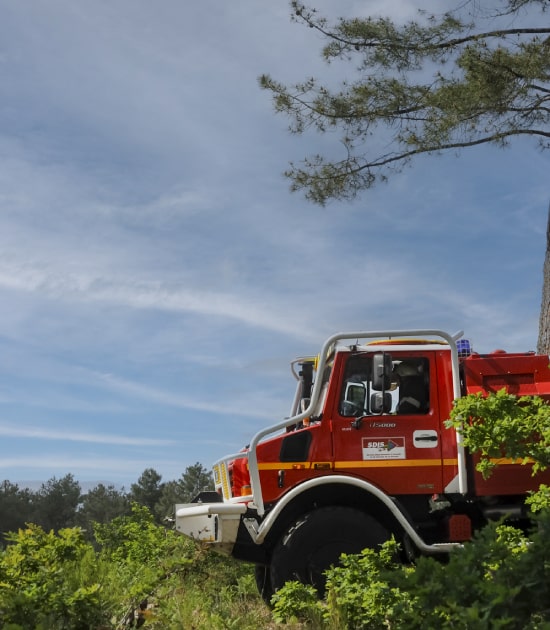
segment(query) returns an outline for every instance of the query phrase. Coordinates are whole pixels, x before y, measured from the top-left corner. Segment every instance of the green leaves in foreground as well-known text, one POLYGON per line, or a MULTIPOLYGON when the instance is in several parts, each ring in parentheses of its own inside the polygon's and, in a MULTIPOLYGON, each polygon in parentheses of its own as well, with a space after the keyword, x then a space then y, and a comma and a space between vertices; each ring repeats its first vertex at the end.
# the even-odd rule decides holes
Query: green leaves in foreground
POLYGON ((537 528, 528 539, 514 527, 493 524, 483 529, 472 542, 451 554, 448 563, 443 563, 428 557, 419 558, 414 567, 394 563, 396 544, 393 540, 385 543, 380 553, 366 548, 360 555, 343 555, 341 566, 328 570, 327 595, 325 602, 313 602, 308 587, 294 582, 284 586, 273 598, 275 616, 280 622, 300 619, 310 627, 335 629, 404 630, 444 629, 457 630, 550 630, 550 543, 547 533, 550 527, 550 516, 547 512, 536 519, 537 528))
POLYGON ((57 535, 52 531, 48 533, 38 526, 30 524, 26 529, 10 535, 8 539, 10 543, 2 553, 0 567, 0 625, 16 623, 22 628, 44 629, 70 627, 75 629, 91 627, 95 621, 104 615, 100 607, 101 575, 101 566, 95 562, 95 553, 92 547, 85 542, 81 530, 76 528, 60 530, 57 535))
POLYGON ((498 459, 509 458, 533 463, 533 473, 546 469, 550 464, 550 406, 540 397, 523 396, 519 398, 503 389, 494 394, 485 397, 480 394, 469 395, 457 400, 451 414, 451 419, 447 422, 447 426, 456 428, 462 433, 464 444, 472 453, 478 453, 483 457, 477 468, 486 478, 498 463, 498 459))
POLYGON ((89 542, 80 528, 73 528, 47 532, 38 525, 30 525, 9 536, 9 545, 0 552, 0 628, 6 630, 124 630, 142 623, 145 630, 165 629, 226 630, 231 627, 248 630, 267 627, 272 620, 270 611, 258 596, 251 566, 205 550, 189 539, 154 522, 154 517, 148 508, 134 503, 131 514, 114 518, 108 523, 96 524, 94 542, 89 542))
POLYGON ((85 540, 83 532, 79 527, 46 532, 40 526, 31 524, 7 537, 9 544, 0 554, 0 627, 5 628, 11 624, 21 630, 81 630, 119 627, 123 621, 143 599, 175 584, 197 555, 197 549, 192 542, 177 534, 154 524, 153 517, 147 508, 135 504, 130 516, 117 517, 108 524, 98 526, 96 537, 97 548, 85 540))

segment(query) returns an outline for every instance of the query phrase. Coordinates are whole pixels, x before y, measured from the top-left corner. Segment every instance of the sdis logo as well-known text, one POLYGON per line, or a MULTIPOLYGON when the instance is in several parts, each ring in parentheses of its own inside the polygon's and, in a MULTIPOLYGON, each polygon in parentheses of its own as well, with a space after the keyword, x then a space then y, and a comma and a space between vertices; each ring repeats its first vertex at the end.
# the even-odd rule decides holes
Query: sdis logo
POLYGON ((398 437, 381 437, 374 439, 363 438, 362 443, 362 454, 364 460, 406 459, 405 439, 402 435, 398 437))

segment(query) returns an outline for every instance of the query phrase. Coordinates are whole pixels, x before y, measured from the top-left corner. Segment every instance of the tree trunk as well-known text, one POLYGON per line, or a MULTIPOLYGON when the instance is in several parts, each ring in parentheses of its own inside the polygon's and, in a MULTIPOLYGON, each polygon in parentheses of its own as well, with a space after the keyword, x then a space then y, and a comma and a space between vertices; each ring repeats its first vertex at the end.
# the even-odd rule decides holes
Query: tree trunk
POLYGON ((541 354, 550 354, 550 206, 549 206, 546 237, 546 247, 545 260, 543 270, 543 281, 542 298, 539 322, 539 333, 537 347, 537 352, 541 354))

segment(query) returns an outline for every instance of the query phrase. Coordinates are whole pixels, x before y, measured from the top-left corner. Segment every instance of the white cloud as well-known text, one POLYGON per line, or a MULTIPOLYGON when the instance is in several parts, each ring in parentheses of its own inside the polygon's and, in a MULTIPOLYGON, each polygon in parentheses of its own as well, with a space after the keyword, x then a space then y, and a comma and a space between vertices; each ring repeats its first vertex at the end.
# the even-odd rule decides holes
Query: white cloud
POLYGON ((88 433, 64 429, 54 429, 32 426, 23 427, 18 425, 0 424, 0 436, 6 437, 61 441, 128 446, 145 446, 149 447, 160 446, 165 446, 173 443, 173 440, 168 440, 159 438, 143 437, 144 438, 136 437, 104 434, 88 433))
POLYGON ((70 301, 99 302, 115 304, 134 309, 147 309, 183 313, 188 312, 201 315, 234 319, 247 325, 259 327, 294 336, 309 336, 310 332, 304 329, 284 312, 275 312, 268 306, 260 305, 256 299, 241 295, 202 290, 192 290, 181 287, 164 286, 161 282, 135 282, 131 284, 123 279, 98 277, 51 272, 39 264, 25 265, 14 265, 7 262, 0 262, 0 288, 36 293, 42 298, 70 301))
POLYGON ((84 457, 60 455, 50 455, 36 456, 7 457, 0 457, 0 467, 17 471, 50 470, 57 471, 54 475, 64 470, 61 474, 67 474, 71 471, 77 470, 99 474, 106 470, 112 473, 135 473, 144 469, 144 463, 138 459, 128 460, 119 457, 105 458, 84 457))
MULTIPOLYGON (((225 398, 221 400, 215 397, 210 400, 200 400, 196 396, 176 394, 158 389, 109 374, 97 374, 97 379, 108 388, 142 399, 158 403, 164 406, 170 406, 187 409, 203 411, 216 414, 231 415, 259 418, 273 419, 273 414, 268 412, 270 405, 266 403, 266 394, 262 395, 262 406, 258 405, 248 397, 246 407, 241 400, 239 405, 236 401, 225 398)), ((272 401, 274 407, 276 402, 272 401)))

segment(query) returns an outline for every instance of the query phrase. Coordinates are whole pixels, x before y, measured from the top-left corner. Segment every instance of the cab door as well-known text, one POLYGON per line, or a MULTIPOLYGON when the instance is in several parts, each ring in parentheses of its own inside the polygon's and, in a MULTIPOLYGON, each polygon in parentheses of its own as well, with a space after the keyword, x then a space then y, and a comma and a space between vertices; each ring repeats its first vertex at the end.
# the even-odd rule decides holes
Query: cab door
POLYGON ((381 389, 374 373, 381 366, 374 359, 376 353, 348 353, 341 368, 340 394, 335 403, 332 414, 334 472, 354 475, 369 481, 389 494, 427 494, 443 492, 441 430, 437 391, 436 364, 434 353, 414 351, 406 352, 386 353, 387 365, 386 372, 391 370, 391 376, 387 374, 386 384, 381 389))
MULTIPOLYGON (((263 499, 266 504, 275 502, 284 494, 301 483, 310 479, 332 474, 332 435, 330 419, 325 413, 327 406, 333 407, 333 402, 327 402, 335 396, 330 393, 334 390, 332 365, 330 361, 322 375, 317 375, 321 380, 321 392, 312 416, 295 425, 288 427, 286 432, 260 442, 257 447, 258 466, 262 487, 263 499)), ((312 386, 312 379, 304 387, 305 398, 303 406, 307 407, 312 386)))

